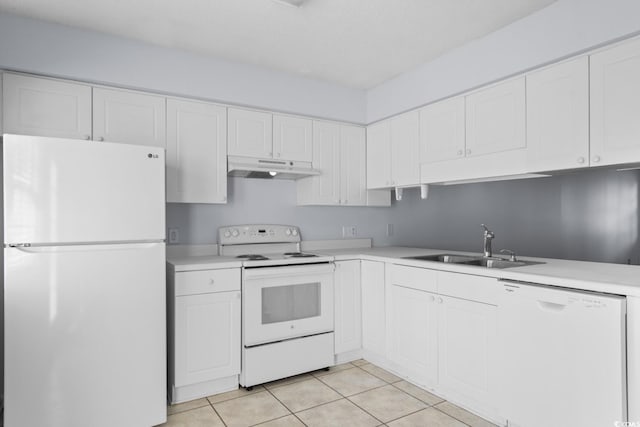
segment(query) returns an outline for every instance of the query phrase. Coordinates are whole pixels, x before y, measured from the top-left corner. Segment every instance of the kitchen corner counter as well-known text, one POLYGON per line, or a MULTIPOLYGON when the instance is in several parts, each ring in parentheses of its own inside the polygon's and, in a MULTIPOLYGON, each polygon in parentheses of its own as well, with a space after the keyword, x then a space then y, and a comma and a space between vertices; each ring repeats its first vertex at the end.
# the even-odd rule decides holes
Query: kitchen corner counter
POLYGON ((522 260, 527 261, 544 262, 540 264, 502 269, 493 269, 482 267, 438 262, 403 259, 403 257, 447 253, 466 255, 480 255, 475 253, 462 252, 447 250, 401 247, 373 247, 371 248, 361 248, 312 251, 314 253, 333 256, 336 261, 359 259, 386 262, 422 268, 519 281, 598 292, 640 297, 640 266, 631 265, 526 257, 518 257, 522 260))
POLYGON ((240 268, 242 265, 242 261, 234 257, 229 257, 212 255, 194 256, 182 255, 184 256, 168 256, 166 261, 173 266, 175 272, 205 270, 231 268, 240 268))

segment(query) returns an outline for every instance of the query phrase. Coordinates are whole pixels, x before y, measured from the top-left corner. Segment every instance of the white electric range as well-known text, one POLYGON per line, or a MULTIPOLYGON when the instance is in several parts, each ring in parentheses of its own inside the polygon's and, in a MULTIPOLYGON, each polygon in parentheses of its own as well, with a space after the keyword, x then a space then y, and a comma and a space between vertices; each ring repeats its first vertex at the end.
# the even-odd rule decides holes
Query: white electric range
POLYGON ((335 365, 334 354, 333 274, 335 267, 332 257, 300 252, 301 238, 299 228, 294 226, 261 224, 220 227, 218 231, 220 255, 242 258, 242 365, 239 383, 248 389, 255 385, 335 365))

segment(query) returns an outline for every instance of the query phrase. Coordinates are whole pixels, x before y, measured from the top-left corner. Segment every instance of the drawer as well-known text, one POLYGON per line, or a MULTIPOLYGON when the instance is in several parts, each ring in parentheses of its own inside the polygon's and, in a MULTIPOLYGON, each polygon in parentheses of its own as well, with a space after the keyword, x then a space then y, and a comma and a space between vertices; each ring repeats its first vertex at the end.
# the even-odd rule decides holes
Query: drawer
POLYGON ((438 294, 494 305, 497 305, 498 294, 500 287, 497 279, 495 278, 439 271, 437 280, 438 282, 438 294))
POLYGON ((222 269, 183 272, 176 273, 175 296, 186 295, 231 291, 240 291, 241 287, 241 270, 238 268, 222 269))
POLYGON ((387 264, 387 285, 395 285, 427 292, 437 292, 437 282, 436 275, 437 271, 428 269, 391 264, 387 264))

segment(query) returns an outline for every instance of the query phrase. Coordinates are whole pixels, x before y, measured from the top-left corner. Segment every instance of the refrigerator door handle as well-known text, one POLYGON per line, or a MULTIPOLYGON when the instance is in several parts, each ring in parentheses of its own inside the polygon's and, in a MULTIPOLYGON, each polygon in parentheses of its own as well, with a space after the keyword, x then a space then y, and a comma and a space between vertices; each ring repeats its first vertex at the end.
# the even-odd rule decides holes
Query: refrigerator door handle
POLYGON ((164 241, 150 241, 148 242, 132 242, 128 243, 118 242, 107 242, 77 243, 49 245, 41 245, 25 243, 26 244, 10 244, 6 245, 8 248, 15 249, 21 252, 34 254, 41 253, 66 252, 77 252, 126 250, 136 248, 140 249, 147 248, 151 248, 159 244, 164 244, 164 241))

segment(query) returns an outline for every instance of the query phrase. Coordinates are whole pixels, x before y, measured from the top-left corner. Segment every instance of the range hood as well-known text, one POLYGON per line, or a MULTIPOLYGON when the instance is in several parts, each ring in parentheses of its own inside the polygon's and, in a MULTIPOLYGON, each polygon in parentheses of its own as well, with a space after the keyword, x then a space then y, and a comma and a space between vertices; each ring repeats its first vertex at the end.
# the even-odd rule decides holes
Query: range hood
POLYGON ((228 156, 228 176, 252 178, 275 179, 288 179, 292 180, 317 175, 321 175, 319 171, 312 168, 311 162, 305 162, 285 160, 251 158, 236 156, 228 156))

